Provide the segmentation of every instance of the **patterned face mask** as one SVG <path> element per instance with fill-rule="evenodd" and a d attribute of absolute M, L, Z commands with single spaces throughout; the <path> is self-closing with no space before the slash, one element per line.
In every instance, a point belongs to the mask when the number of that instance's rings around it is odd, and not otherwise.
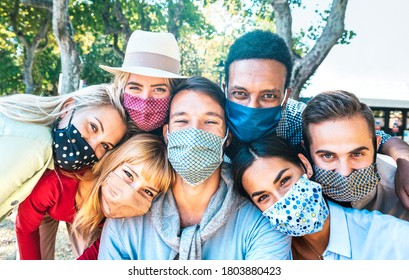
<path fill-rule="evenodd" d="M 58 121 L 55 125 L 53 129 L 53 146 L 54 160 L 57 165 L 61 168 L 68 171 L 76 171 L 81 169 L 85 167 L 90 167 L 98 160 L 92 148 L 82 136 L 78 130 L 71 122 L 75 109 L 74 109 L 70 118 L 68 126 L 62 129 L 58 129 Z"/>
<path fill-rule="evenodd" d="M 192 128 L 189 129 L 168 133 L 168 143 L 167 147 L 169 160 L 172 166 L 179 175 L 188 183 L 193 186 L 197 186 L 208 178 L 219 166 L 223 161 L 223 145 L 227 138 L 228 132 L 226 132 L 226 136 L 222 138 L 212 133 L 198 129 Z"/>
<path fill-rule="evenodd" d="M 328 208 L 322 194 L 322 190 L 320 185 L 308 179 L 308 177 L 304 174 L 291 188 L 288 192 L 269 208 L 263 212 L 263 215 L 268 218 L 273 228 L 289 236 L 301 236 L 321 231 L 325 221 L 328 216 L 329 212 Z"/>
<path fill-rule="evenodd" d="M 325 194 L 336 201 L 343 202 L 350 202 L 359 200 L 369 194 L 376 187 L 380 180 L 380 177 L 376 169 L 376 163 L 374 163 L 368 167 L 357 170 L 353 172 L 347 177 L 344 176 L 335 171 L 322 169 L 316 166 L 313 166 L 315 173 L 315 181 L 321 184 L 323 189 L 324 194 Z"/>
<path fill-rule="evenodd" d="M 163 98 L 151 98 L 145 99 L 125 93 L 123 93 L 123 105 L 132 119 L 138 127 L 144 131 L 151 131 L 160 127 L 163 126 L 166 120 L 171 99 L 171 96 Z"/>

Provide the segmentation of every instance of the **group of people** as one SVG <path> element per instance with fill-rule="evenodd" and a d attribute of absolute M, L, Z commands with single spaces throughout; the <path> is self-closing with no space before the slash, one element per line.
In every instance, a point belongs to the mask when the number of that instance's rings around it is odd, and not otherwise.
<path fill-rule="evenodd" d="M 270 31 L 254 30 L 243 35 L 230 46 L 225 65 L 225 82 L 223 88 L 205 77 L 184 77 L 180 75 L 180 57 L 177 42 L 172 34 L 137 30 L 129 39 L 122 67 L 100 66 L 114 75 L 113 83 L 91 86 L 70 94 L 54 97 L 41 97 L 29 95 L 13 95 L 0 98 L 0 168 L 0 221 L 16 209 L 16 231 L 19 259 L 54 259 L 56 231 L 60 221 L 66 222 L 73 251 L 77 259 L 193 260 L 208 259 L 242 260 L 251 259 L 409 259 L 409 245 L 403 240 L 409 231 L 409 162 L 409 145 L 400 139 L 376 130 L 371 110 L 352 93 L 340 90 L 320 93 L 306 104 L 291 99 L 290 79 L 292 71 L 291 54 L 283 39 Z"/>

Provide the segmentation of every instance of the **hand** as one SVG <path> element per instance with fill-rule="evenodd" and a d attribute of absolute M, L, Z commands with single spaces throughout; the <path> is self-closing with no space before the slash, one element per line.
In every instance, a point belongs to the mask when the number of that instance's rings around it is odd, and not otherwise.
<path fill-rule="evenodd" d="M 150 208 L 153 200 L 144 196 L 142 190 L 137 190 L 128 184 L 120 177 L 113 172 L 111 172 L 101 187 L 101 207 L 106 217 L 111 218 L 121 218 L 139 216 L 144 215 Z"/>
<path fill-rule="evenodd" d="M 409 171 L 409 161 L 405 159 L 397 159 L 396 164 L 397 162 L 397 168 L 395 176 L 395 190 L 397 195 L 406 209 L 409 210 L 409 175 L 408 177 Z"/>

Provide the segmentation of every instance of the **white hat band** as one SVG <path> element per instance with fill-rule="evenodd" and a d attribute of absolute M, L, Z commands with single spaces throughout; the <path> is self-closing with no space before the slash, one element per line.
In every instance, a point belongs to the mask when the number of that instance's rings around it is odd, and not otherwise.
<path fill-rule="evenodd" d="M 180 65 L 178 60 L 171 57 L 159 54 L 146 52 L 132 52 L 130 53 L 126 53 L 122 67 L 143 67 L 154 68 L 159 69 L 177 74 L 179 73 Z"/>

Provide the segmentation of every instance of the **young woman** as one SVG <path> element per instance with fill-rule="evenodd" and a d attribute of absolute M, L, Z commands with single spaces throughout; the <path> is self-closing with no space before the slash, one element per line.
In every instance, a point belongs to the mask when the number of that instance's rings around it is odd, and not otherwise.
<path fill-rule="evenodd" d="M 268 218 L 273 228 L 293 237 L 292 242 L 292 259 L 328 260 L 409 259 L 409 245 L 406 239 L 409 233 L 409 222 L 375 211 L 346 208 L 324 199 L 321 185 L 310 180 L 313 174 L 313 170 L 310 163 L 304 155 L 297 152 L 282 139 L 276 136 L 262 138 L 242 146 L 233 160 L 233 170 L 235 185 L 240 193 L 248 198 L 262 211 L 264 216 Z"/>
<path fill-rule="evenodd" d="M 121 67 L 112 67 L 101 65 L 101 68 L 115 75 L 114 78 L 114 85 L 121 94 L 123 105 L 134 122 L 139 129 L 145 132 L 150 132 L 161 136 L 162 130 L 162 126 L 166 123 L 171 96 L 171 91 L 185 79 L 179 74 L 180 68 L 180 56 L 177 42 L 173 34 L 165 32 L 152 32 L 137 30 L 131 36 L 128 41 L 124 60 Z"/>
<path fill-rule="evenodd" d="M 8 215 L 28 196 L 45 171 L 49 169 L 59 168 L 69 171 L 77 171 L 90 166 L 118 144 L 124 136 L 127 129 L 126 125 L 127 119 L 118 94 L 109 85 L 97 85 L 85 88 L 70 94 L 52 97 L 44 97 L 22 94 L 0 97 L 0 171 L 0 221 Z"/>
<path fill-rule="evenodd" d="M 56 220 L 72 223 L 72 232 L 75 236 L 74 252 L 78 258 L 91 243 L 99 238 L 101 227 L 109 207 L 105 201 L 107 185 L 112 184 L 118 187 L 129 186 L 133 189 L 132 202 L 123 207 L 135 205 L 136 213 L 128 209 L 127 213 L 134 216 L 145 214 L 137 211 L 142 207 L 136 207 L 137 204 L 142 204 L 148 210 L 153 199 L 161 192 L 166 191 L 174 179 L 174 175 L 166 155 L 166 147 L 162 140 L 157 136 L 149 134 L 139 134 L 132 137 L 107 155 L 94 165 L 93 169 L 86 172 L 80 181 L 73 178 L 60 177 L 55 173 L 51 176 L 43 177 L 30 195 L 19 207 L 16 223 L 17 240 L 21 259 L 42 259 L 41 252 L 41 234 L 39 227 L 46 213 Z M 96 259 L 98 251 L 98 240 L 95 246 L 90 248 L 82 259 Z"/>

